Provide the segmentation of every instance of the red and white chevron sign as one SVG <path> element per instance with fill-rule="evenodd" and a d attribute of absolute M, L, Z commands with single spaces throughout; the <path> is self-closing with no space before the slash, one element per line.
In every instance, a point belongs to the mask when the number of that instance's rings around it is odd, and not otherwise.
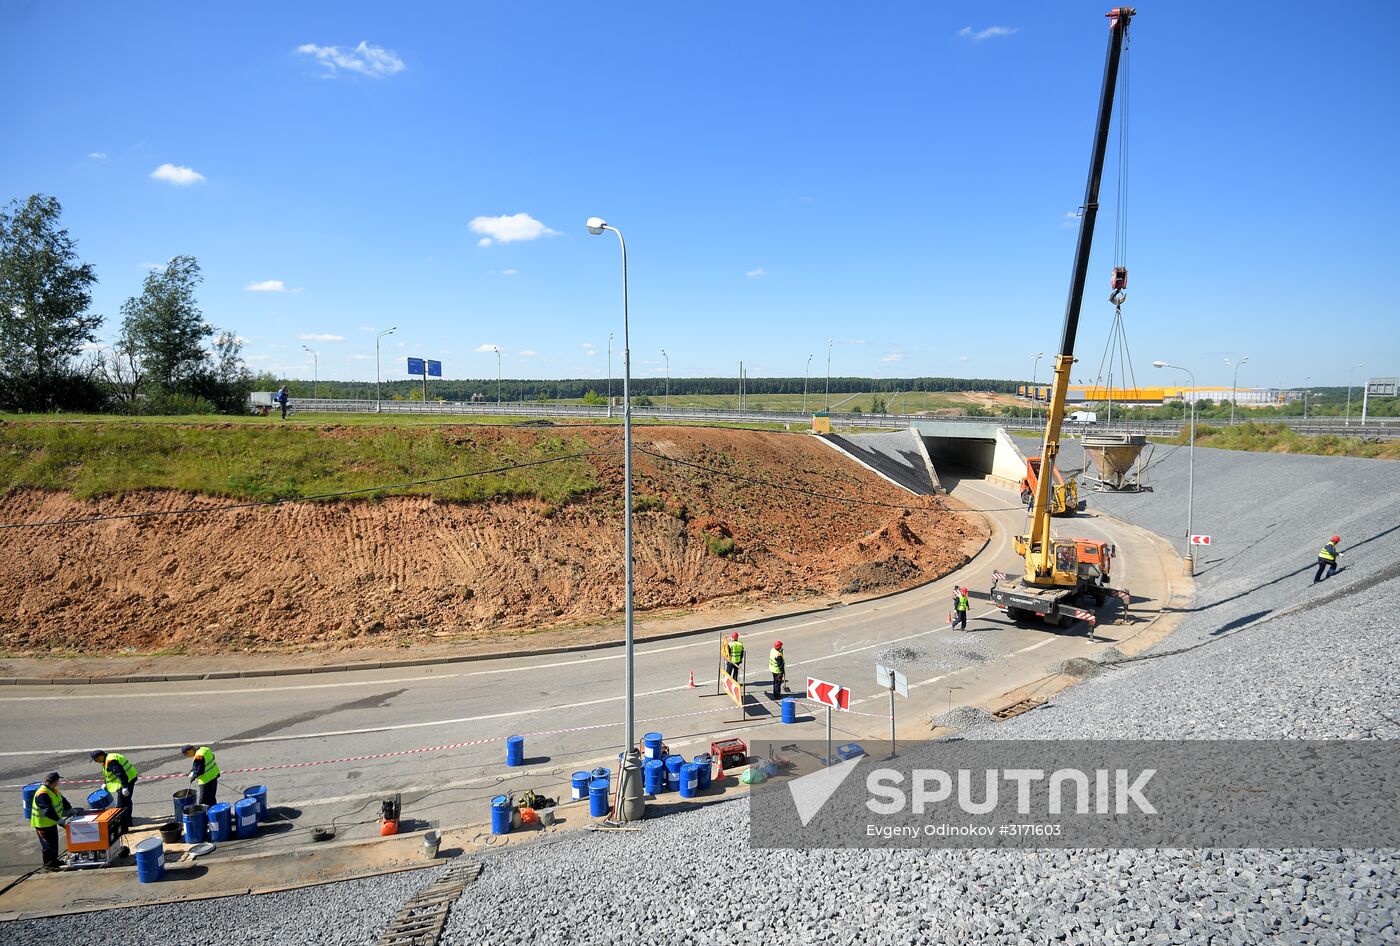
<path fill-rule="evenodd" d="M 1200 534 L 1192 534 L 1189 538 L 1190 545 L 1198 545 L 1209 546 L 1212 540 L 1210 535 Z"/>
<path fill-rule="evenodd" d="M 1072 607 L 1062 607 L 1060 611 L 1080 620 L 1086 621 L 1091 627 L 1097 625 L 1097 617 L 1095 613 L 1088 610 Z"/>
<path fill-rule="evenodd" d="M 820 704 L 844 711 L 849 711 L 850 690 L 835 683 L 824 682 L 813 678 L 807 678 L 807 698 Z"/>

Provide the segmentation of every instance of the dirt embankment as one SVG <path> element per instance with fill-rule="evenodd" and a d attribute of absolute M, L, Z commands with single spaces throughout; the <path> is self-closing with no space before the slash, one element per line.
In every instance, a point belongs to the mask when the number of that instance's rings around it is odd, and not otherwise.
<path fill-rule="evenodd" d="M 488 639 L 532 629 L 608 621 L 623 609 L 621 451 L 593 458 L 599 487 L 559 506 L 518 498 L 459 504 L 420 497 L 284 505 L 11 531 L 0 546 L 0 585 L 6 589 L 0 644 L 9 656 L 67 653 L 274 651 L 394 646 Z M 949 509 L 941 499 L 912 497 L 806 437 L 735 430 L 665 427 L 636 431 L 636 585 L 638 610 L 694 609 L 892 589 L 932 579 L 961 565 L 986 536 L 983 523 Z M 82 502 L 66 494 L 22 490 L 0 498 L 0 521 L 9 523 L 148 512 L 233 503 L 163 490 Z M 579 434 L 600 449 L 617 443 L 619 431 L 587 429 Z M 546 431 L 479 432 L 463 427 L 459 436 L 528 438 Z M 857 497 L 910 509 L 853 504 L 829 497 Z"/>

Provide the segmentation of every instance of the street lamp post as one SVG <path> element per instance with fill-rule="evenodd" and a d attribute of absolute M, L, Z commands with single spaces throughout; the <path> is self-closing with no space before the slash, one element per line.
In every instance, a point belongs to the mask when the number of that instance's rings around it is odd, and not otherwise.
<path fill-rule="evenodd" d="M 1249 360 L 1248 355 L 1232 365 L 1231 358 L 1224 358 L 1225 365 L 1233 367 L 1231 409 L 1231 424 L 1234 425 L 1235 421 L 1235 407 L 1237 399 L 1237 381 L 1239 368 Z"/>
<path fill-rule="evenodd" d="M 631 426 L 629 321 L 626 244 L 621 232 L 598 217 L 590 217 L 586 223 L 587 230 L 595 236 L 609 230 L 617 235 L 621 249 L 624 329 L 623 349 L 624 445 L 624 529 L 625 639 L 624 644 L 625 666 L 625 699 L 624 756 L 619 794 L 619 815 L 624 822 L 639 820 L 645 815 L 645 800 L 641 778 L 641 763 L 634 731 L 634 602 L 632 512 L 632 449 Z"/>
<path fill-rule="evenodd" d="M 1311 379 L 1308 375 L 1305 379 L 1305 388 L 1303 392 L 1303 420 L 1307 420 L 1308 398 L 1311 385 L 1310 383 Z"/>
<path fill-rule="evenodd" d="M 501 353 L 498 346 L 493 346 L 493 350 L 496 354 L 498 359 L 498 413 L 502 408 L 502 384 L 501 361 Z"/>
<path fill-rule="evenodd" d="M 1188 509 L 1186 535 L 1187 541 L 1185 560 L 1186 574 L 1194 576 L 1194 554 L 1190 541 L 1192 530 L 1193 495 L 1194 477 L 1194 455 L 1196 407 L 1194 374 L 1188 369 L 1161 361 L 1154 361 L 1153 366 L 1157 368 L 1170 368 L 1187 373 L 1192 388 L 1190 402 L 1190 425 L 1188 475 Z"/>
<path fill-rule="evenodd" d="M 807 409 L 807 403 L 808 385 L 810 373 L 810 365 L 813 355 L 809 354 L 804 371 L 804 383 L 802 412 L 806 415 Z"/>
<path fill-rule="evenodd" d="M 607 400 L 607 415 L 610 419 L 612 415 L 611 384 L 611 362 L 612 344 L 614 337 L 614 333 L 610 332 L 608 338 L 608 350 L 607 355 L 608 361 Z"/>
<path fill-rule="evenodd" d="M 1036 415 L 1035 406 L 1038 399 L 1037 387 L 1038 367 L 1038 362 L 1043 356 L 1043 352 L 1038 352 L 1033 354 L 1032 397 L 1032 411 L 1031 418 L 1033 422 Z"/>
<path fill-rule="evenodd" d="M 303 344 L 302 348 L 313 355 L 313 399 L 318 399 L 319 367 L 319 360 L 318 353 L 307 346 Z"/>
<path fill-rule="evenodd" d="M 1365 367 L 1364 364 L 1358 364 L 1349 369 L 1348 377 L 1346 415 L 1344 426 L 1349 426 L 1350 410 L 1352 390 L 1352 379 L 1354 370 Z"/>
<path fill-rule="evenodd" d="M 826 374 L 826 390 L 824 411 L 830 412 L 830 403 L 829 399 L 830 391 L 831 363 L 831 355 L 833 339 L 828 339 L 827 369 Z"/>
<path fill-rule="evenodd" d="M 395 332 L 397 327 L 396 326 L 381 332 L 376 337 L 376 413 L 380 412 L 381 408 L 380 381 L 380 339 Z"/>
<path fill-rule="evenodd" d="M 663 405 L 663 411 L 669 410 L 669 357 L 664 349 L 660 350 L 665 360 L 665 391 Z"/>

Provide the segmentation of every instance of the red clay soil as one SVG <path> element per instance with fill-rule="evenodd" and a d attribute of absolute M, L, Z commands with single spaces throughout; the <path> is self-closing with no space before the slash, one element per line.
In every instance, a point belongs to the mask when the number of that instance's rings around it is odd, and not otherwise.
<path fill-rule="evenodd" d="M 620 457 L 595 457 L 600 488 L 559 508 L 524 499 L 456 505 L 413 496 L 370 501 L 289 504 L 221 513 L 124 520 L 12 533 L 0 549 L 0 584 L 7 592 L 0 618 L 0 648 L 9 657 L 57 654 L 281 652 L 396 647 L 487 639 L 498 645 L 503 633 L 596 623 L 616 617 L 623 605 Z M 655 427 L 635 431 L 638 448 L 731 474 L 700 471 L 639 454 L 634 466 L 639 512 L 634 529 L 638 611 L 696 610 L 901 588 L 933 579 L 962 565 L 987 535 L 983 522 L 954 511 L 940 498 L 911 496 L 806 436 L 711 428 Z M 175 509 L 190 504 L 190 495 L 168 491 L 81 502 L 66 494 L 19 490 L 0 499 L 0 521 L 20 522 Z M 574 428 L 573 432 L 600 446 L 617 441 L 617 430 Z M 824 496 L 856 497 L 913 509 L 854 504 Z"/>

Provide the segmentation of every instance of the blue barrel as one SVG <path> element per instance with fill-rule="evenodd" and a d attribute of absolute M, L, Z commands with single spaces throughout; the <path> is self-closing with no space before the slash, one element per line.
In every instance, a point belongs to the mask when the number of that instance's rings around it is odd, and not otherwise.
<path fill-rule="evenodd" d="M 164 874 L 164 866 L 163 843 L 160 837 L 152 837 L 144 840 L 136 845 L 134 851 L 138 883 L 148 883 L 160 881 Z"/>
<path fill-rule="evenodd" d="M 787 698 L 782 700 L 781 707 L 781 722 L 785 724 L 792 724 L 796 722 L 796 717 L 797 701 L 792 698 Z"/>
<path fill-rule="evenodd" d="M 693 763 L 685 763 L 680 770 L 679 792 L 681 798 L 693 798 L 697 794 L 699 778 L 698 767 Z"/>
<path fill-rule="evenodd" d="M 674 754 L 667 757 L 665 761 L 668 788 L 673 789 L 678 787 L 680 780 L 680 774 L 682 766 L 686 764 L 684 757 L 679 755 Z"/>
<path fill-rule="evenodd" d="M 512 828 L 512 806 L 507 795 L 498 795 L 493 798 L 491 804 L 491 815 L 492 833 L 500 835 L 511 833 Z"/>
<path fill-rule="evenodd" d="M 661 756 L 661 752 L 663 744 L 663 737 L 661 733 L 657 732 L 643 734 L 643 748 L 645 759 L 659 759 Z"/>
<path fill-rule="evenodd" d="M 648 759 L 644 764 L 643 770 L 644 774 L 644 790 L 647 795 L 655 796 L 664 792 L 666 787 L 665 764 L 659 759 Z"/>
<path fill-rule="evenodd" d="M 254 798 L 246 797 L 233 804 L 233 819 L 236 836 L 240 838 L 249 838 L 257 835 L 258 823 L 258 801 Z"/>
<path fill-rule="evenodd" d="M 174 810 L 174 818 L 177 822 L 182 820 L 186 809 L 196 803 L 197 793 L 192 789 L 186 788 L 173 793 L 172 799 Z"/>
<path fill-rule="evenodd" d="M 42 786 L 42 782 L 33 782 L 22 787 L 23 811 L 23 819 L 26 824 L 30 821 L 32 813 L 32 801 L 33 797 Z"/>
<path fill-rule="evenodd" d="M 265 786 L 252 786 L 243 791 L 244 798 L 251 799 L 257 802 L 257 816 L 259 821 L 266 819 L 267 813 L 267 790 Z"/>
<path fill-rule="evenodd" d="M 205 841 L 208 824 L 207 810 L 205 806 L 195 804 L 183 809 L 181 817 L 183 828 L 184 843 L 192 845 Z"/>
<path fill-rule="evenodd" d="M 573 800 L 582 800 L 587 797 L 588 789 L 588 784 L 591 779 L 591 774 L 586 771 L 580 771 L 572 774 L 571 779 L 571 796 Z"/>
<path fill-rule="evenodd" d="M 509 736 L 506 741 L 507 747 L 507 760 L 506 764 L 511 767 L 517 767 L 524 764 L 524 736 Z"/>
<path fill-rule="evenodd" d="M 611 774 L 611 770 L 607 767 L 600 766 L 592 770 L 590 774 L 592 780 L 601 779 L 605 781 L 610 781 Z"/>
<path fill-rule="evenodd" d="M 590 815 L 594 817 L 606 817 L 610 811 L 609 798 L 610 783 L 607 779 L 595 778 L 589 784 Z"/>
<path fill-rule="evenodd" d="M 706 791 L 712 786 L 712 757 L 708 754 L 702 754 L 694 757 L 694 763 L 697 767 L 698 781 L 698 791 Z"/>
<path fill-rule="evenodd" d="M 207 808 L 208 832 L 208 838 L 210 842 L 219 843 L 229 840 L 232 835 L 232 813 L 231 806 L 227 803 L 218 803 Z"/>
<path fill-rule="evenodd" d="M 112 795 L 104 789 L 100 789 L 90 793 L 87 797 L 87 807 L 91 810 L 101 810 L 107 808 L 112 802 Z"/>

